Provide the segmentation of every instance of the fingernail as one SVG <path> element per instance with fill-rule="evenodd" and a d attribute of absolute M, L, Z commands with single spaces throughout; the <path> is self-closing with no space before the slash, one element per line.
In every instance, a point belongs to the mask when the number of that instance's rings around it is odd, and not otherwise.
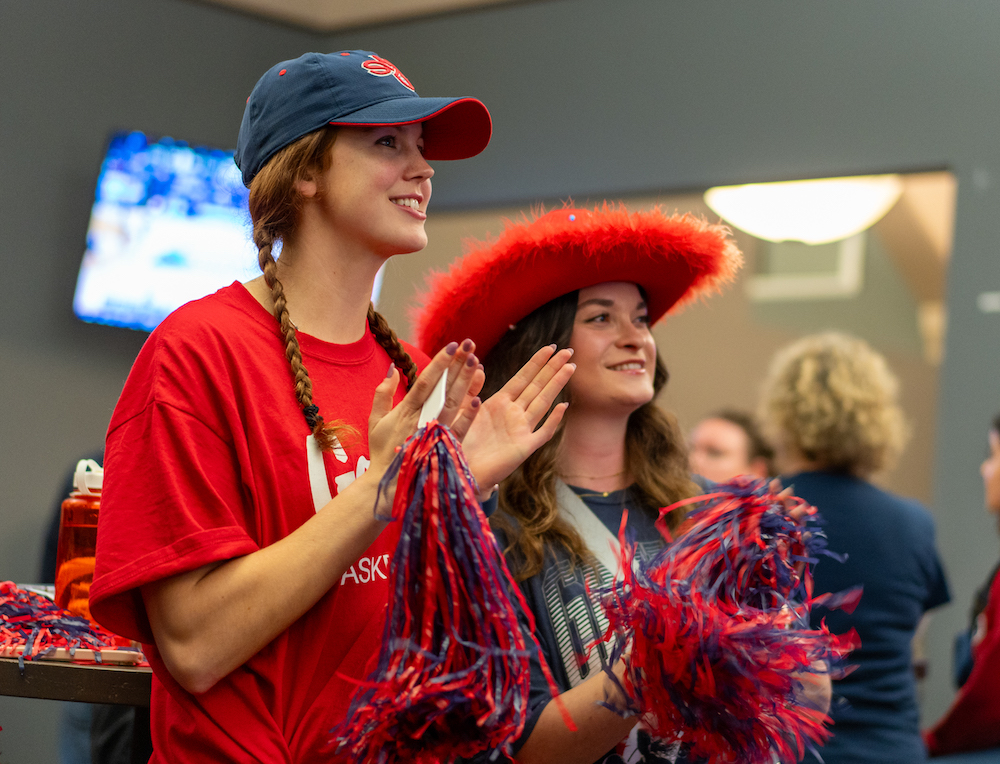
<path fill-rule="evenodd" d="M 391 377 L 392 377 L 393 373 L 395 369 L 395 364 L 390 362 L 390 366 L 388 368 L 386 376 L 387 379 Z"/>
<path fill-rule="evenodd" d="M 462 348 L 464 352 L 468 352 L 472 350 L 473 344 L 470 339 L 465 339 L 462 344 Z"/>
<path fill-rule="evenodd" d="M 478 360 L 474 354 L 472 354 L 466 359 L 466 364 L 469 368 L 478 364 Z"/>
<path fill-rule="evenodd" d="M 477 396 L 471 400 L 470 405 L 473 409 L 477 409 L 481 404 L 481 399 Z"/>
<path fill-rule="evenodd" d="M 457 352 L 458 346 L 458 342 L 450 342 L 445 348 L 447 355 L 453 355 Z"/>
<path fill-rule="evenodd" d="M 571 348 L 565 348 L 567 349 L 571 357 L 574 353 L 574 349 L 570 347 Z"/>
<path fill-rule="evenodd" d="M 566 364 L 570 367 L 575 370 L 577 367 L 577 365 L 576 364 L 571 362 L 571 363 Z"/>
<path fill-rule="evenodd" d="M 478 364 L 478 369 L 484 371 L 485 371 L 485 368 L 483 364 L 481 363 Z"/>

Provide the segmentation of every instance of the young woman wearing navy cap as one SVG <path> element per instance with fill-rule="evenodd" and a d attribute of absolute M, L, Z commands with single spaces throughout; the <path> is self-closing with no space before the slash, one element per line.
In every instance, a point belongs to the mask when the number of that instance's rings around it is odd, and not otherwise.
<path fill-rule="evenodd" d="M 154 670 L 151 716 L 153 760 L 306 762 L 330 760 L 330 729 L 343 719 L 352 693 L 380 643 L 387 596 L 389 558 L 398 538 L 398 523 L 387 527 L 373 518 L 377 487 L 398 446 L 414 431 L 419 410 L 443 372 L 449 371 L 448 397 L 440 418 L 460 436 L 476 431 L 466 453 L 480 486 L 493 486 L 552 435 L 563 409 L 535 432 L 540 417 L 573 372 L 568 353 L 542 348 L 486 416 L 477 419 L 483 375 L 471 341 L 442 343 L 432 360 L 398 339 L 369 301 L 376 272 L 389 256 L 421 250 L 433 171 L 427 159 L 460 159 L 480 153 L 490 139 L 490 114 L 472 98 L 419 98 L 408 79 L 391 63 L 365 50 L 308 55 L 276 65 L 260 79 L 247 103 L 235 158 L 250 189 L 250 209 L 262 276 L 181 307 L 153 332 L 134 365 L 110 424 L 92 609 L 103 625 L 142 642 Z"/>

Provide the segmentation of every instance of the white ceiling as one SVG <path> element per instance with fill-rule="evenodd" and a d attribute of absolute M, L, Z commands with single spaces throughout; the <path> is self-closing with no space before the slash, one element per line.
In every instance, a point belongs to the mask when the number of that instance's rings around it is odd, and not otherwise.
<path fill-rule="evenodd" d="M 319 32 L 328 32 L 353 27 L 390 22 L 446 12 L 514 2 L 516 0 L 203 0 L 207 2 L 231 8 L 255 15 L 297 25 Z"/>

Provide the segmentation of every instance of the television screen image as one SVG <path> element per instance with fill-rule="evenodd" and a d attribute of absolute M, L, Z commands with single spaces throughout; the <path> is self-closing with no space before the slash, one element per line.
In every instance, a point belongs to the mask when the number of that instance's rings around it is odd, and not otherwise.
<path fill-rule="evenodd" d="M 189 145 L 169 138 L 154 140 L 139 132 L 115 134 L 102 164 L 74 299 L 74 313 L 84 321 L 151 330 L 169 313 L 186 302 L 206 295 L 236 280 L 246 281 L 260 274 L 256 248 L 252 245 L 247 190 L 243 185 L 231 151 Z"/>
<path fill-rule="evenodd" d="M 74 298 L 74 313 L 84 321 L 149 331 L 180 305 L 212 293 L 234 281 L 246 282 L 260 275 L 257 250 L 252 241 L 252 229 L 248 208 L 248 193 L 233 159 L 233 152 L 209 147 L 196 147 L 171 138 L 153 139 L 140 132 L 114 134 L 102 164 Z M 371 300 L 377 305 L 385 267 L 376 276 Z M 280 242 L 274 253 L 280 256 Z"/>

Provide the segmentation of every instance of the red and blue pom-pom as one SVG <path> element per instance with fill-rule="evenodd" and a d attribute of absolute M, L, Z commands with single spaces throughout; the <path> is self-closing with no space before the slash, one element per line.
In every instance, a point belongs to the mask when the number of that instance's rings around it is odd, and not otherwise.
<path fill-rule="evenodd" d="M 818 629 L 809 628 L 809 610 L 815 604 L 854 610 L 861 590 L 813 598 L 811 568 L 818 554 L 828 554 L 825 538 L 816 525 L 815 509 L 796 499 L 773 495 L 765 481 L 740 480 L 718 486 L 715 492 L 664 508 L 661 517 L 685 504 L 700 503 L 678 530 L 678 538 L 645 565 L 636 562 L 634 545 L 626 541 L 623 520 L 621 533 L 623 582 L 601 593 L 612 631 L 626 636 L 624 690 L 630 706 L 613 710 L 640 715 L 652 734 L 666 742 L 681 741 L 690 747 L 692 759 L 753 764 L 798 762 L 806 750 L 824 742 L 829 736 L 826 711 L 814 707 L 802 693 L 804 675 L 828 672 L 859 644 L 856 633 L 832 635 L 824 624 Z M 788 514 L 797 504 L 801 522 Z"/>
<path fill-rule="evenodd" d="M 78 649 L 92 650 L 95 662 L 101 662 L 101 649 L 121 649 L 126 641 L 85 618 L 77 616 L 55 604 L 52 600 L 7 581 L 0 583 L 0 655 L 17 656 L 23 672 L 25 660 L 35 660 L 46 657 L 61 649 L 67 650 L 72 657 Z"/>
<path fill-rule="evenodd" d="M 346 721 L 335 731 L 339 753 L 357 762 L 448 762 L 487 750 L 509 754 L 527 719 L 530 678 L 529 658 L 538 647 L 530 637 L 526 639 L 509 596 L 521 597 L 478 502 L 476 485 L 459 445 L 450 430 L 434 420 L 408 440 L 380 483 L 380 496 L 395 493 L 390 516 L 380 518 L 402 523 L 401 535 L 391 566 L 387 620 L 376 668 L 353 697 Z M 521 599 L 521 609 L 530 622 L 531 613 Z"/>

